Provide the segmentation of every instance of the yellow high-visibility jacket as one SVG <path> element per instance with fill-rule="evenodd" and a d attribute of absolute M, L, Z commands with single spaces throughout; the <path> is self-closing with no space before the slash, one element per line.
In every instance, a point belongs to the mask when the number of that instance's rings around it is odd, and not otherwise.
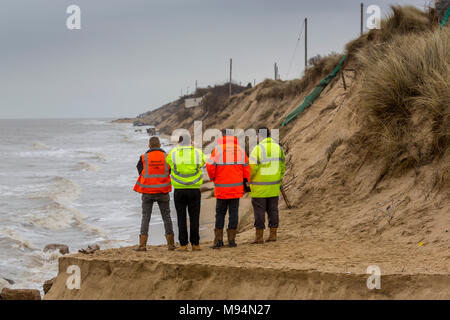
<path fill-rule="evenodd" d="M 279 196 L 281 186 L 285 171 L 285 155 L 283 149 L 270 137 L 263 140 L 253 149 L 249 158 L 250 170 L 251 173 L 250 178 L 251 198 L 266 198 Z"/>
<path fill-rule="evenodd" d="M 194 146 L 177 146 L 171 150 L 166 159 L 166 162 L 171 166 L 171 180 L 172 186 L 176 189 L 193 189 L 200 188 L 203 182 L 203 176 L 201 168 L 205 165 L 207 159 L 201 150 L 193 147 Z"/>

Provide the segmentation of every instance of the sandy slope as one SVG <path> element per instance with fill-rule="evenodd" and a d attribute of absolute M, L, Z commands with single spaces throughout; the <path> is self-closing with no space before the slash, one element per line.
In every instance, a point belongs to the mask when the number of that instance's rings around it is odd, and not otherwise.
<path fill-rule="evenodd" d="M 344 237 L 336 233 L 322 233 L 320 228 L 305 224 L 296 229 L 299 211 L 283 209 L 281 213 L 282 223 L 279 242 L 254 245 L 250 243 L 253 238 L 253 230 L 244 231 L 238 235 L 239 247 L 214 250 L 207 248 L 208 243 L 203 243 L 204 250 L 200 252 L 168 252 L 164 246 L 152 247 L 145 253 L 138 253 L 129 248 L 105 250 L 89 256 L 79 254 L 60 258 L 60 273 L 54 286 L 44 298 L 49 299 L 346 299 L 371 298 L 450 299 L 450 255 L 447 247 L 428 245 L 418 246 L 416 242 L 401 243 L 383 240 L 378 237 L 362 242 L 356 237 Z M 367 275 L 366 270 L 369 265 L 378 265 L 382 273 L 382 290 L 371 291 L 366 288 Z M 65 284 L 67 277 L 66 270 L 69 265 L 80 265 L 82 278 L 81 290 L 67 290 Z"/>
<path fill-rule="evenodd" d="M 314 106 L 299 118 L 281 141 L 287 150 L 289 172 L 284 181 L 295 209 L 289 210 L 281 203 L 281 223 L 278 242 L 261 245 L 250 245 L 253 235 L 251 211 L 241 208 L 239 247 L 234 249 L 211 250 L 204 241 L 202 252 L 167 252 L 164 247 L 153 247 L 146 253 L 137 253 L 128 248 L 101 251 L 91 256 L 75 255 L 61 258 L 59 275 L 56 284 L 45 298 L 50 299 L 260 299 L 284 299 L 323 298 L 327 299 L 380 298 L 450 298 L 450 274 L 449 191 L 435 182 L 441 163 L 436 163 L 398 175 L 383 174 L 383 161 L 361 157 L 365 150 L 354 151 L 352 138 L 358 130 L 357 82 L 350 76 L 347 80 L 351 88 L 345 92 L 341 82 L 337 82 L 323 94 Z M 235 97 L 236 103 L 229 106 L 232 116 L 223 124 L 232 123 L 238 118 L 247 123 L 253 123 L 265 109 L 281 104 L 286 106 L 285 114 L 297 105 L 301 97 L 289 97 L 286 101 L 266 100 L 255 104 L 256 89 L 253 93 Z M 80 265 L 82 273 L 82 289 L 70 291 L 65 288 L 67 266 L 73 264 Z M 382 273 L 382 290 L 369 291 L 366 286 L 368 265 L 378 265 Z M 214 200 L 204 193 L 204 209 L 202 214 L 212 235 Z M 239 106 L 253 104 L 246 112 L 237 113 Z M 388 222 L 387 213 L 394 217 Z M 385 210 L 390 203 L 392 209 Z"/>

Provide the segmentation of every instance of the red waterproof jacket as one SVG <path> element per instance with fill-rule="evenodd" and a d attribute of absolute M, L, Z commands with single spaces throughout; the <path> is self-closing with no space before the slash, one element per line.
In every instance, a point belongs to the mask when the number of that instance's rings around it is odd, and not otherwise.
<path fill-rule="evenodd" d="M 244 178 L 250 181 L 250 170 L 247 155 L 239 146 L 237 137 L 227 136 L 218 140 L 218 145 L 212 152 L 210 157 L 206 165 L 209 178 L 214 182 L 215 188 L 215 197 L 218 199 L 231 199 L 240 198 L 243 196 L 244 192 L 243 182 Z"/>

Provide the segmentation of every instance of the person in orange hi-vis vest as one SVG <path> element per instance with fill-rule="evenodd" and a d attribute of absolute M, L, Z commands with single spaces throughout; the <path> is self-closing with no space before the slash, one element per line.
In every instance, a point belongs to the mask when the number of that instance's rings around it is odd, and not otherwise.
<path fill-rule="evenodd" d="M 174 242 L 174 235 L 172 222 L 170 214 L 170 198 L 169 194 L 172 190 L 170 174 L 171 167 L 166 163 L 166 155 L 165 151 L 161 149 L 160 141 L 158 137 L 151 137 L 149 143 L 149 150 L 141 156 L 137 166 L 139 177 L 134 187 L 134 191 L 138 192 L 142 194 L 142 217 L 139 241 L 139 245 L 136 251 L 146 251 L 148 236 L 149 225 L 154 202 L 157 202 L 163 219 L 168 249 L 173 250 L 176 248 Z"/>
<path fill-rule="evenodd" d="M 224 246 L 223 239 L 223 232 L 225 221 L 225 215 L 229 210 L 229 222 L 227 232 L 229 247 L 237 247 L 235 239 L 238 223 L 239 199 L 244 195 L 244 183 L 248 188 L 248 182 L 250 179 L 250 170 L 247 156 L 244 150 L 240 147 L 237 137 L 227 134 L 227 130 L 222 130 L 222 137 L 218 141 L 218 145 L 214 148 L 206 165 L 209 177 L 215 186 L 216 207 L 215 236 L 212 248 L 217 249 Z"/>

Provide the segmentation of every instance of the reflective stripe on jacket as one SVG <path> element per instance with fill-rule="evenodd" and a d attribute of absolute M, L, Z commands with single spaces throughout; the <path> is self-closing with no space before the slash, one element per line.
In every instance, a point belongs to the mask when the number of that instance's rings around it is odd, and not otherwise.
<path fill-rule="evenodd" d="M 246 178 L 248 182 L 250 179 L 250 170 L 247 155 L 239 146 L 237 137 L 227 136 L 218 140 L 218 144 L 216 148 L 214 148 L 206 165 L 208 174 L 210 178 L 214 183 L 215 187 L 215 197 L 218 199 L 231 199 L 240 198 L 244 195 L 243 179 Z"/>
<path fill-rule="evenodd" d="M 285 155 L 282 149 L 273 139 L 269 137 L 260 142 L 252 151 L 249 159 L 251 175 L 250 181 L 251 197 L 256 198 L 266 198 L 279 196 L 282 181 L 285 171 Z"/>
<path fill-rule="evenodd" d="M 172 184 L 175 189 L 193 189 L 200 188 L 203 182 L 203 176 L 201 168 L 203 167 L 206 161 L 206 158 L 202 151 L 192 146 L 177 146 L 170 152 L 166 159 L 172 170 L 171 173 L 171 180 Z"/>
<path fill-rule="evenodd" d="M 166 153 L 161 149 L 151 149 L 140 157 L 143 165 L 143 169 L 134 187 L 134 191 L 141 193 L 157 194 L 158 193 L 167 193 L 172 190 L 169 172 L 170 172 L 170 168 L 166 161 Z"/>

